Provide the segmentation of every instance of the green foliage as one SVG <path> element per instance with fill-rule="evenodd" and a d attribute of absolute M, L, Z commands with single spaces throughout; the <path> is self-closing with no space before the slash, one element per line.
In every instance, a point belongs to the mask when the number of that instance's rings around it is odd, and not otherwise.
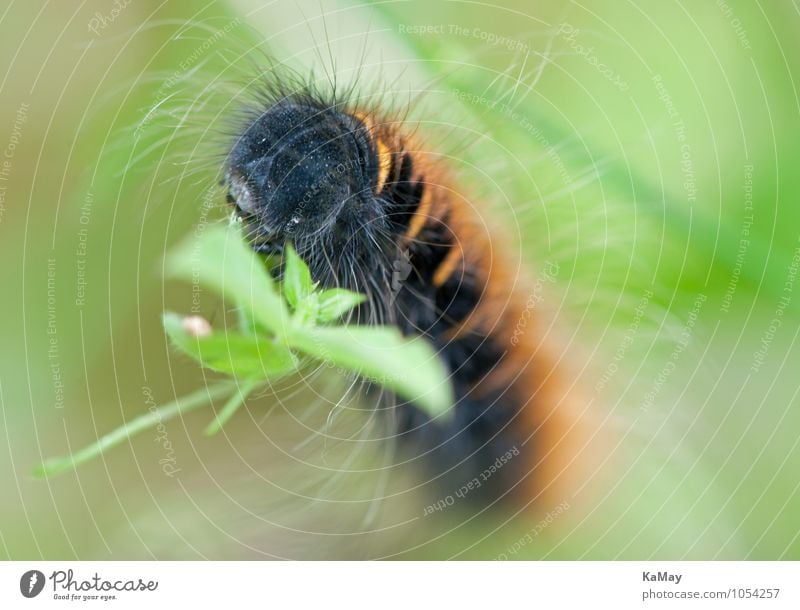
<path fill-rule="evenodd" d="M 298 365 L 297 352 L 315 361 L 337 366 L 386 386 L 401 396 L 418 404 L 435 417 L 446 413 L 452 402 L 446 371 L 427 341 L 420 338 L 406 338 L 395 328 L 342 325 L 324 328 L 320 326 L 336 321 L 365 300 L 364 296 L 342 289 L 321 290 L 312 283 L 309 270 L 290 245 L 286 248 L 282 296 L 260 259 L 243 242 L 235 226 L 209 228 L 197 244 L 185 243 L 169 259 L 167 267 L 173 276 L 185 279 L 198 278 L 201 284 L 229 298 L 243 312 L 242 319 L 255 321 L 255 327 L 247 322 L 243 332 L 255 329 L 256 334 L 214 333 L 204 337 L 191 336 L 178 315 L 168 314 L 165 318 L 165 328 L 177 347 L 198 361 L 202 366 L 243 379 L 273 380 L 294 372 Z"/>
<path fill-rule="evenodd" d="M 73 469 L 79 465 L 90 460 L 142 431 L 155 427 L 160 423 L 176 416 L 208 405 L 210 401 L 231 391 L 232 385 L 228 381 L 220 384 L 203 388 L 189 395 L 157 408 L 152 408 L 146 413 L 101 437 L 95 442 L 68 456 L 49 459 L 34 469 L 33 476 L 37 478 L 50 477 Z"/>
<path fill-rule="evenodd" d="M 74 454 L 49 460 L 35 469 L 34 476 L 45 477 L 65 472 L 95 457 L 139 432 L 180 414 L 209 404 L 216 398 L 227 396 L 227 402 L 204 431 L 207 436 L 217 433 L 254 391 L 265 384 L 294 373 L 312 362 L 329 364 L 383 386 L 425 409 L 433 417 L 448 417 L 453 399 L 445 368 L 428 342 L 420 338 L 406 338 L 395 328 L 345 325 L 323 326 L 337 321 L 365 300 L 365 296 L 342 289 L 321 290 L 312 282 L 309 269 L 289 244 L 285 250 L 283 281 L 279 289 L 262 261 L 243 241 L 236 226 L 232 224 L 227 227 L 215 226 L 209 228 L 197 239 L 180 244 L 168 257 L 165 266 L 169 275 L 186 280 L 197 279 L 202 285 L 234 303 L 240 313 L 238 330 L 213 331 L 205 320 L 165 312 L 163 318 L 164 329 L 174 347 L 204 367 L 233 378 L 223 384 L 203 389 L 167 405 L 153 409 Z"/>
<path fill-rule="evenodd" d="M 196 276 L 206 288 L 230 299 L 263 328 L 275 334 L 280 334 L 289 317 L 288 310 L 264 264 L 253 251 L 244 244 L 236 230 L 224 230 L 215 225 L 204 231 L 198 240 L 187 240 L 177 247 L 168 257 L 165 265 L 168 275 L 190 281 Z"/>
<path fill-rule="evenodd" d="M 257 336 L 228 332 L 215 333 L 208 336 L 195 336 L 184 326 L 184 317 L 174 313 L 166 313 L 163 318 L 164 328 L 171 341 L 178 350 L 194 358 L 201 366 L 242 379 L 260 378 L 265 379 L 277 378 L 291 373 L 297 369 L 297 359 L 288 348 L 276 341 L 270 341 Z"/>
<path fill-rule="evenodd" d="M 283 284 L 283 289 L 284 297 L 294 311 L 302 308 L 304 303 L 312 293 L 315 287 L 312 281 L 309 270 L 296 253 L 293 248 L 289 247 L 286 252 L 285 271 L 285 278 Z"/>

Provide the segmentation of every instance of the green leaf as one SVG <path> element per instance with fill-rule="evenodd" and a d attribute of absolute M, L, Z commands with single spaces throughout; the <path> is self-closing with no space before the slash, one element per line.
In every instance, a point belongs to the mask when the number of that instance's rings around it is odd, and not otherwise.
<path fill-rule="evenodd" d="M 164 328 L 174 345 L 200 363 L 204 367 L 241 378 L 274 379 L 293 372 L 297 366 L 297 359 L 285 345 L 267 339 L 233 333 L 215 333 L 205 337 L 195 337 L 184 328 L 182 315 L 167 312 L 163 317 Z"/>
<path fill-rule="evenodd" d="M 235 386 L 228 381 L 212 386 L 205 387 L 187 396 L 157 408 L 152 408 L 146 413 L 121 426 L 109 433 L 101 437 L 95 442 L 68 456 L 49 459 L 34 469 L 32 475 L 37 478 L 50 477 L 74 469 L 79 465 L 94 458 L 138 433 L 155 426 L 178 415 L 207 405 L 215 399 L 229 393 Z"/>
<path fill-rule="evenodd" d="M 244 242 L 239 230 L 233 225 L 226 227 L 215 225 L 206 228 L 200 237 L 192 237 L 176 247 L 167 257 L 166 270 L 169 275 L 189 281 L 198 281 L 211 290 L 230 299 L 245 310 L 245 315 L 278 336 L 282 335 L 289 320 L 288 310 L 263 262 Z"/>
<path fill-rule="evenodd" d="M 284 296 L 291 307 L 296 311 L 302 309 L 304 302 L 312 292 L 314 287 L 312 281 L 310 271 L 305 263 L 297 254 L 291 244 L 287 244 L 285 250 L 284 262 L 283 289 Z"/>
<path fill-rule="evenodd" d="M 366 300 L 366 296 L 361 294 L 344 289 L 334 288 L 319 293 L 316 320 L 319 323 L 326 323 L 335 321 L 355 307 Z"/>
<path fill-rule="evenodd" d="M 332 327 L 298 328 L 293 331 L 291 339 L 292 347 L 320 360 L 326 361 L 355 372 L 367 379 L 390 389 L 399 395 L 425 409 L 431 417 L 451 415 L 453 402 L 452 390 L 444 364 L 436 355 L 430 343 L 420 338 L 406 338 L 397 329 L 388 327 L 340 326 Z"/>

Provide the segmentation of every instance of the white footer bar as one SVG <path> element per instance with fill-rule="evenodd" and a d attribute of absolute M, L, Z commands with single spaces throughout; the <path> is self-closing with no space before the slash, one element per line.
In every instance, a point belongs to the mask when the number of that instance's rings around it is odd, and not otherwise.
<path fill-rule="evenodd" d="M 800 608 L 800 562 L 371 562 L 11 562 L 0 563 L 0 608 L 148 608 L 184 608 L 191 604 L 222 608 L 336 608 L 382 610 L 422 608 L 546 608 L 760 608 L 767 609 Z"/>

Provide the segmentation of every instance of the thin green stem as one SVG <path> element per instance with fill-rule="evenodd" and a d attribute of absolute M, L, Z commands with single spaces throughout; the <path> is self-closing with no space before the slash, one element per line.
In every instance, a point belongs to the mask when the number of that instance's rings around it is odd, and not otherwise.
<path fill-rule="evenodd" d="M 74 469 L 79 465 L 94 458 L 138 433 L 153 427 L 182 413 L 188 412 L 209 404 L 214 399 L 229 393 L 234 385 L 230 382 L 225 382 L 206 387 L 158 408 L 151 408 L 148 412 L 121 426 L 101 437 L 95 442 L 67 456 L 49 459 L 34 469 L 33 476 L 37 478 L 50 477 Z"/>
<path fill-rule="evenodd" d="M 244 382 L 231 397 L 214 419 L 207 427 L 203 433 L 207 436 L 211 436 L 217 433 L 235 413 L 253 391 L 264 382 L 261 378 L 247 382 Z"/>

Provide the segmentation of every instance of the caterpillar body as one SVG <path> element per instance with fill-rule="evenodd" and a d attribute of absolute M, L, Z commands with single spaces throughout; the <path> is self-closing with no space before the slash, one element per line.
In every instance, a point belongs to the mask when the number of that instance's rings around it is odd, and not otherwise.
<path fill-rule="evenodd" d="M 422 147 L 403 128 L 403 123 L 349 102 L 348 96 L 321 93 L 301 81 L 282 79 L 268 85 L 231 146 L 225 168 L 228 202 L 241 220 L 253 249 L 262 253 L 279 253 L 288 240 L 310 267 L 313 279 L 325 287 L 342 287 L 365 294 L 369 299 L 352 315 L 359 324 L 394 324 L 405 334 L 422 335 L 431 341 L 448 369 L 455 395 L 454 416 L 447 421 L 433 420 L 412 404 L 398 404 L 394 410 L 396 438 L 407 454 L 425 463 L 429 479 L 455 490 L 490 469 L 471 501 L 508 506 L 528 505 L 549 496 L 554 503 L 563 500 L 563 482 L 574 478 L 575 457 L 582 432 L 565 416 L 574 398 L 567 377 L 556 367 L 557 356 L 537 328 L 527 301 L 530 292 L 503 250 L 502 238 L 492 234 L 477 208 L 461 192 L 441 156 Z"/>

